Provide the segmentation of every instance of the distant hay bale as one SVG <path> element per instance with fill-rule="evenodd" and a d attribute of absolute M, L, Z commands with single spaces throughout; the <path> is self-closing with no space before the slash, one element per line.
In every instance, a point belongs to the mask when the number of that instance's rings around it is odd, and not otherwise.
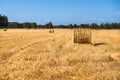
<path fill-rule="evenodd" d="M 50 29 L 49 32 L 50 33 L 54 33 L 54 29 Z"/>
<path fill-rule="evenodd" d="M 91 42 L 91 29 L 89 28 L 78 28 L 74 29 L 74 43 L 80 43 L 84 44 L 85 43 L 90 44 Z"/>
<path fill-rule="evenodd" d="M 4 28 L 3 31 L 7 31 L 7 28 Z"/>

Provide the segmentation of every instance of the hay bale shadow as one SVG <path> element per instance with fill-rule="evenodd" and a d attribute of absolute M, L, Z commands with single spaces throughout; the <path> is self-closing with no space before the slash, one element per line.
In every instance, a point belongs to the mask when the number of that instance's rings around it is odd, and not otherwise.
<path fill-rule="evenodd" d="M 106 45 L 106 43 L 92 43 L 93 47 L 94 46 Z"/>

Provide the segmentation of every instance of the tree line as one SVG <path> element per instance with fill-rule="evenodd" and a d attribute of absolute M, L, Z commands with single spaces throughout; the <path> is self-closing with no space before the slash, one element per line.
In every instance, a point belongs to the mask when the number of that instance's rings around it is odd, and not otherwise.
<path fill-rule="evenodd" d="M 37 25 L 34 21 L 33 23 L 27 22 L 23 23 L 13 22 L 8 22 L 8 24 L 7 28 L 28 28 L 26 29 L 33 28 L 37 28 Z"/>
<path fill-rule="evenodd" d="M 41 28 L 49 28 L 47 29 L 56 28 L 85 28 L 100 29 L 120 29 L 120 23 L 101 23 L 99 26 L 97 23 L 87 24 L 79 24 L 81 25 L 76 24 L 62 25 L 53 25 L 52 22 L 47 23 L 44 25 L 38 25 L 37 23 L 33 22 L 34 23 L 30 22 L 26 22 L 22 23 L 16 22 L 9 22 L 7 16 L 3 15 L 4 16 L 0 15 L 0 28 L 28 28 L 26 29 L 34 28 L 32 29 Z"/>

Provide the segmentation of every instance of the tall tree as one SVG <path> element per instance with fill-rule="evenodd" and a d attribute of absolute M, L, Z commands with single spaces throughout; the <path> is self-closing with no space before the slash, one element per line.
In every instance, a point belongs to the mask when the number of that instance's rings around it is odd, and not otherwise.
<path fill-rule="evenodd" d="M 3 15 L 2 17 L 0 14 L 0 28 L 7 28 L 8 24 L 8 20 L 7 16 Z"/>
<path fill-rule="evenodd" d="M 52 22 L 48 22 L 50 23 L 45 24 L 45 27 L 50 29 L 53 28 Z"/>
<path fill-rule="evenodd" d="M 31 23 L 31 28 L 37 28 L 37 24 L 35 23 Z"/>

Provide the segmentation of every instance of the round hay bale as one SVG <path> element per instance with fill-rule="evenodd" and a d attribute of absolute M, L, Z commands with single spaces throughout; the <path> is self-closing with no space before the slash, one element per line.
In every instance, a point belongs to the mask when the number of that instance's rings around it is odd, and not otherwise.
<path fill-rule="evenodd" d="M 6 27 L 5 29 L 4 27 L 3 31 L 7 31 Z"/>
<path fill-rule="evenodd" d="M 54 29 L 50 29 L 49 32 L 50 33 L 54 33 Z"/>
<path fill-rule="evenodd" d="M 84 43 L 82 44 L 86 43 L 90 44 L 91 42 L 91 29 L 89 28 L 78 28 L 74 29 L 74 43 Z"/>

